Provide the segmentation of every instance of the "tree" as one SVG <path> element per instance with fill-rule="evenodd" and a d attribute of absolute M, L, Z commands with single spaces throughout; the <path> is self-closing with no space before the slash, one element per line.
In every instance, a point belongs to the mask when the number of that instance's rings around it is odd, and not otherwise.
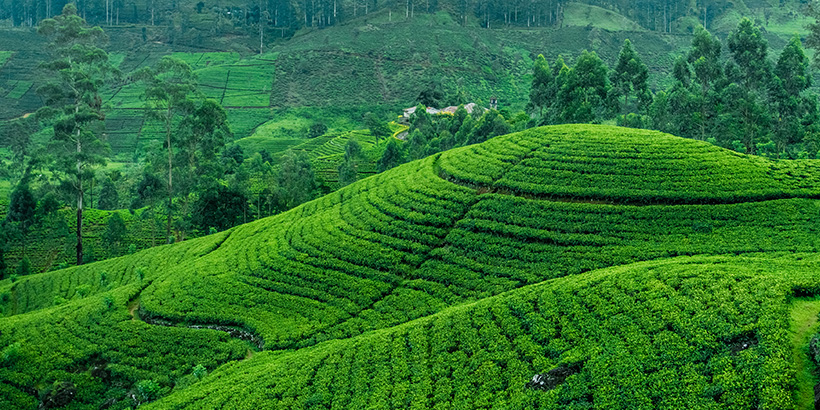
<path fill-rule="evenodd" d="M 106 230 L 104 231 L 103 238 L 105 242 L 105 245 L 113 256 L 120 256 L 122 253 L 122 245 L 127 233 L 127 228 L 119 212 L 113 212 L 106 223 Z"/>
<path fill-rule="evenodd" d="M 721 44 L 719 40 L 702 27 L 698 26 L 693 37 L 692 48 L 687 56 L 687 62 L 692 66 L 699 91 L 697 104 L 699 108 L 699 114 L 695 119 L 700 132 L 700 140 L 707 140 L 707 130 L 713 125 L 714 111 L 717 97 L 713 91 L 716 84 L 723 75 L 720 64 Z"/>
<path fill-rule="evenodd" d="M 354 138 L 350 138 L 347 143 L 345 147 L 345 159 L 349 159 L 356 160 L 361 154 L 362 150 L 360 145 L 358 141 Z"/>
<path fill-rule="evenodd" d="M 803 50 L 800 37 L 795 34 L 783 50 L 775 66 L 773 84 L 771 88 L 771 98 L 777 111 L 776 126 L 774 132 L 777 151 L 784 152 L 788 144 L 799 142 L 807 132 L 804 123 L 813 123 L 816 110 L 815 98 L 802 95 L 812 84 L 809 68 L 809 62 Z"/>
<path fill-rule="evenodd" d="M 809 32 L 806 38 L 806 44 L 807 48 L 814 49 L 815 53 L 813 58 L 813 62 L 816 66 L 820 65 L 820 53 L 816 52 L 820 49 L 820 8 L 818 4 L 814 2 L 809 2 L 807 9 L 807 15 L 815 20 L 807 26 Z"/>
<path fill-rule="evenodd" d="M 416 100 L 418 103 L 427 107 L 440 107 L 441 102 L 444 98 L 444 94 L 440 91 L 438 85 L 431 83 L 419 93 Z"/>
<path fill-rule="evenodd" d="M 247 215 L 247 208 L 248 198 L 242 193 L 220 184 L 215 184 L 201 193 L 193 205 L 192 220 L 192 224 L 195 228 L 205 231 L 212 227 L 219 231 L 223 231 L 237 225 L 242 223 L 244 215 Z"/>
<path fill-rule="evenodd" d="M 651 97 L 648 86 L 648 68 L 641 60 L 639 55 L 635 51 L 630 41 L 626 38 L 620 52 L 617 64 L 611 74 L 610 79 L 612 87 L 611 91 L 616 100 L 623 98 L 621 105 L 621 114 L 626 115 L 630 110 L 630 96 L 634 94 L 638 99 L 637 112 L 645 111 L 651 101 Z"/>
<path fill-rule="evenodd" d="M 181 149 L 179 162 L 182 169 L 178 170 L 181 182 L 176 190 L 181 201 L 181 215 L 185 216 L 177 221 L 182 239 L 188 227 L 191 201 L 195 199 L 195 192 L 207 189 L 218 183 L 220 178 L 225 174 L 220 154 L 225 146 L 225 142 L 233 140 L 233 135 L 227 121 L 227 114 L 224 109 L 216 100 L 206 99 L 199 104 L 191 115 L 182 120 L 178 129 L 178 136 Z"/>
<path fill-rule="evenodd" d="M 308 134 L 310 138 L 315 138 L 320 136 L 324 134 L 328 131 L 328 127 L 324 123 L 320 122 L 315 122 L 310 126 L 308 130 Z"/>
<path fill-rule="evenodd" d="M 9 121 L 0 128 L 0 146 L 7 146 L 11 152 L 12 163 L 10 169 L 15 170 L 19 173 L 20 179 L 27 171 L 28 173 L 33 165 L 32 145 L 31 143 L 32 135 L 38 130 L 39 126 L 34 115 L 26 118 L 20 118 Z"/>
<path fill-rule="evenodd" d="M 106 176 L 103 181 L 101 190 L 99 195 L 98 208 L 104 210 L 113 210 L 119 208 L 119 195 L 113 181 L 110 177 Z"/>
<path fill-rule="evenodd" d="M 502 115 L 497 110 L 488 110 L 481 118 L 473 129 L 473 130 L 466 144 L 475 144 L 480 143 L 497 136 L 507 134 L 511 132 L 511 128 Z"/>
<path fill-rule="evenodd" d="M 388 137 L 392 134 L 389 128 L 385 122 L 380 119 L 376 115 L 371 112 L 365 113 L 364 120 L 365 126 L 369 129 L 371 134 L 375 137 L 377 142 L 384 138 Z"/>
<path fill-rule="evenodd" d="M 391 139 L 386 145 L 384 153 L 377 162 L 377 167 L 379 172 L 382 172 L 392 168 L 404 162 L 404 155 L 401 149 L 395 139 Z"/>
<path fill-rule="evenodd" d="M 316 191 L 318 187 L 315 179 L 315 175 L 310 161 L 306 153 L 302 152 L 295 153 L 291 150 L 285 156 L 281 164 L 278 177 L 278 184 L 282 193 L 282 197 L 286 209 L 292 208 L 315 198 Z"/>
<path fill-rule="evenodd" d="M 26 257 L 26 240 L 30 229 L 34 222 L 35 216 L 35 212 L 37 204 L 24 177 L 24 179 L 14 190 L 11 195 L 8 211 L 5 221 L 19 233 L 22 246 L 22 256 Z"/>
<path fill-rule="evenodd" d="M 189 115 L 195 110 L 194 102 L 190 97 L 196 90 L 196 77 L 190 67 L 185 61 L 165 55 L 157 64 L 155 68 L 146 67 L 133 74 L 134 78 L 145 83 L 146 117 L 161 121 L 165 134 L 165 147 L 167 151 L 167 194 L 166 237 L 170 239 L 173 214 L 174 182 L 173 175 L 176 138 L 172 138 L 175 118 Z"/>
<path fill-rule="evenodd" d="M 51 40 L 55 55 L 53 59 L 42 66 L 52 72 L 57 80 L 38 88 L 38 93 L 42 95 L 47 106 L 40 111 L 56 118 L 50 149 L 57 156 L 54 172 L 73 189 L 76 199 L 77 217 L 76 240 L 77 265 L 83 263 L 82 235 L 85 182 L 93 175 L 92 167 L 105 164 L 105 155 L 109 149 L 92 127 L 105 119 L 99 92 L 105 80 L 114 70 L 109 62 L 107 53 L 98 47 L 106 38 L 100 27 L 88 28 L 84 20 L 78 16 L 76 6 L 67 3 L 60 16 L 42 21 L 38 32 Z"/>
<path fill-rule="evenodd" d="M 529 98 L 528 109 L 531 113 L 538 112 L 538 117 L 543 118 L 544 114 L 544 110 L 548 107 L 554 97 L 554 78 L 550 65 L 541 53 L 533 64 L 532 74 L 533 76 Z"/>
<path fill-rule="evenodd" d="M 8 268 L 6 260 L 5 259 L 4 248 L 1 243 L 0 246 L 0 280 L 6 279 L 7 269 Z"/>
<path fill-rule="evenodd" d="M 162 198 L 162 194 L 164 190 L 162 181 L 153 174 L 150 169 L 145 169 L 141 179 L 136 188 L 135 196 L 130 206 L 131 210 L 147 206 L 148 210 L 141 215 L 143 218 L 150 217 L 152 229 L 152 246 L 155 246 L 156 230 L 156 222 L 155 213 L 156 203 Z"/>
<path fill-rule="evenodd" d="M 357 181 L 358 177 L 357 172 L 357 167 L 355 162 L 350 158 L 346 158 L 338 165 L 339 183 L 340 187 L 343 187 Z"/>
<path fill-rule="evenodd" d="M 757 143 L 765 139 L 770 129 L 771 116 L 767 108 L 765 98 L 768 90 L 772 83 L 772 68 L 768 56 L 767 41 L 763 38 L 759 29 L 748 19 L 743 18 L 736 29 L 728 38 L 728 44 L 732 57 L 732 61 L 728 62 L 725 71 L 728 80 L 739 87 L 728 86 L 723 92 L 722 99 L 726 108 L 724 129 L 730 130 L 736 133 L 738 138 L 745 146 L 747 154 L 754 154 Z"/>
<path fill-rule="evenodd" d="M 732 57 L 735 63 L 739 68 L 742 74 L 742 85 L 750 90 L 755 89 L 761 89 L 769 85 L 772 69 L 770 61 L 768 59 L 768 47 L 767 42 L 758 28 L 748 18 L 744 18 L 739 23 L 736 30 L 731 33 L 728 38 L 728 46 L 731 52 Z"/>
<path fill-rule="evenodd" d="M 571 123 L 584 123 L 600 121 L 606 110 L 605 104 L 609 88 L 607 77 L 607 67 L 595 52 L 588 52 L 584 50 L 573 67 L 567 71 L 562 70 L 559 76 L 562 86 L 558 99 L 562 105 L 561 121 Z"/>

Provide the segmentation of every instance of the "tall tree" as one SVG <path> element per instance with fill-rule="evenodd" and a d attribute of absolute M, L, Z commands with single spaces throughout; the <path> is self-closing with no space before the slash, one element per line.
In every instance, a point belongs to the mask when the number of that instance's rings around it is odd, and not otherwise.
<path fill-rule="evenodd" d="M 719 40 L 711 35 L 704 27 L 698 26 L 695 31 L 691 49 L 687 56 L 687 61 L 692 67 L 698 89 L 696 105 L 700 108 L 698 114 L 694 119 L 699 130 L 701 140 L 707 140 L 707 131 L 713 125 L 714 111 L 716 97 L 714 91 L 715 85 L 723 75 L 720 62 L 721 44 Z"/>
<path fill-rule="evenodd" d="M 167 151 L 167 169 L 166 236 L 170 242 L 173 215 L 174 181 L 173 175 L 176 140 L 174 136 L 174 123 L 179 117 L 191 114 L 194 110 L 195 104 L 190 95 L 196 91 L 196 77 L 190 67 L 185 61 L 165 55 L 157 64 L 155 68 L 146 67 L 134 74 L 134 78 L 143 81 L 146 86 L 144 95 L 146 102 L 146 113 L 148 117 L 160 121 L 164 127 L 165 137 L 165 147 Z"/>
<path fill-rule="evenodd" d="M 608 69 L 603 61 L 599 58 L 595 52 L 588 52 L 584 50 L 570 71 L 564 74 L 563 70 L 559 77 L 562 84 L 562 88 L 559 94 L 559 101 L 563 104 L 561 116 L 561 121 L 569 123 L 583 123 L 600 121 L 604 115 L 606 110 L 605 103 L 609 88 L 607 73 Z"/>
<path fill-rule="evenodd" d="M 391 135 L 391 132 L 387 124 L 371 112 L 365 113 L 364 120 L 365 125 L 370 131 L 371 135 L 373 135 L 377 142 Z"/>
<path fill-rule="evenodd" d="M 286 208 L 289 209 L 308 201 L 314 199 L 318 187 L 315 180 L 315 174 L 310 161 L 306 154 L 302 151 L 295 153 L 290 151 L 285 156 L 281 164 L 278 179 L 279 186 L 282 191 L 282 197 Z"/>
<path fill-rule="evenodd" d="M 736 29 L 728 36 L 728 45 L 733 60 L 742 73 L 742 85 L 749 89 L 761 89 L 767 87 L 771 78 L 772 70 L 771 64 L 768 58 L 768 44 L 761 32 L 749 18 L 744 18 L 739 23 Z"/>
<path fill-rule="evenodd" d="M 9 168 L 19 173 L 14 176 L 21 178 L 28 172 L 34 164 L 34 158 L 32 144 L 32 136 L 38 130 L 39 126 L 36 116 L 30 116 L 26 118 L 19 118 L 5 123 L 0 129 L 0 145 L 8 147 L 11 152 L 12 166 Z"/>
<path fill-rule="evenodd" d="M 20 235 L 22 247 L 22 254 L 25 259 L 26 256 L 26 249 L 27 237 L 30 229 L 34 222 L 35 212 L 37 204 L 32 194 L 25 177 L 22 182 L 15 188 L 11 195 L 8 211 L 5 221 L 10 227 Z"/>
<path fill-rule="evenodd" d="M 2 245 L 2 242 L 0 242 L 0 280 L 5 279 L 7 275 L 6 276 L 7 267 L 8 269 L 7 263 L 5 259 L 4 248 Z"/>
<path fill-rule="evenodd" d="M 635 108 L 637 112 L 644 111 L 648 106 L 651 101 L 651 95 L 648 86 L 648 69 L 634 49 L 629 39 L 626 39 L 621 49 L 617 63 L 610 76 L 610 81 L 612 86 L 611 93 L 617 100 L 623 99 L 620 111 L 624 116 L 631 110 L 630 96 L 635 95 L 638 100 Z"/>
<path fill-rule="evenodd" d="M 134 199 L 130 206 L 131 209 L 135 209 L 145 207 L 149 208 L 140 215 L 144 218 L 151 218 L 152 233 L 151 237 L 152 241 L 152 246 L 156 245 L 155 240 L 157 236 L 156 231 L 156 225 L 155 210 L 157 202 L 161 200 L 163 188 L 162 181 L 153 174 L 150 169 L 145 169 L 141 179 L 136 188 Z"/>
<path fill-rule="evenodd" d="M 104 232 L 103 237 L 105 244 L 109 251 L 110 255 L 114 257 L 122 255 L 123 246 L 123 242 L 127 234 L 127 228 L 119 212 L 113 212 L 106 223 L 106 228 Z"/>
<path fill-rule="evenodd" d="M 404 162 L 404 154 L 394 138 L 389 140 L 381 157 L 377 162 L 378 171 L 381 172 L 392 168 Z"/>
<path fill-rule="evenodd" d="M 42 113 L 55 115 L 54 133 L 49 150 L 56 154 L 55 171 L 72 189 L 76 197 L 77 216 L 76 241 L 77 265 L 83 264 L 83 248 L 82 239 L 85 181 L 93 176 L 92 167 L 105 164 L 105 156 L 108 152 L 108 145 L 101 140 L 94 126 L 104 120 L 100 90 L 106 77 L 115 72 L 106 53 L 99 47 L 105 40 L 105 35 L 99 27 L 88 28 L 84 19 L 78 16 L 76 7 L 70 3 L 65 6 L 61 15 L 41 22 L 38 32 L 51 40 L 54 58 L 42 66 L 55 74 L 56 80 L 37 89 L 44 98 L 47 106 Z"/>
<path fill-rule="evenodd" d="M 224 109 L 216 100 L 206 99 L 197 106 L 193 113 L 182 120 L 177 132 L 182 150 L 179 154 L 181 167 L 178 171 L 182 183 L 178 184 L 178 196 L 181 200 L 181 209 L 180 214 L 186 218 L 178 219 L 180 233 L 183 237 L 189 227 L 190 207 L 197 190 L 211 189 L 224 174 L 223 164 L 220 154 L 225 146 L 225 142 L 233 140 L 233 135 L 227 121 L 227 114 Z"/>
<path fill-rule="evenodd" d="M 544 118 L 544 111 L 548 106 L 554 96 L 554 78 L 552 70 L 548 63 L 541 53 L 533 63 L 532 74 L 533 78 L 529 96 L 528 110 L 532 113 L 538 112 L 539 119 Z"/>
<path fill-rule="evenodd" d="M 803 50 L 801 41 L 799 36 L 795 35 L 782 51 L 775 66 L 773 84 L 771 88 L 771 98 L 777 112 L 776 125 L 774 132 L 778 152 L 783 152 L 788 144 L 799 142 L 805 136 L 805 129 L 804 122 L 814 122 L 812 117 L 816 112 L 816 99 L 802 94 L 812 85 L 811 76 L 809 72 L 809 62 Z"/>
<path fill-rule="evenodd" d="M 731 33 L 728 39 L 728 45 L 732 58 L 726 69 L 728 80 L 737 84 L 740 90 L 728 86 L 723 96 L 723 100 L 728 111 L 727 115 L 734 115 L 735 119 L 729 122 L 738 122 L 732 128 L 736 130 L 741 129 L 743 133 L 741 140 L 746 147 L 746 153 L 751 154 L 755 153 L 756 144 L 766 137 L 769 131 L 770 116 L 766 107 L 765 97 L 772 81 L 772 68 L 768 56 L 768 46 L 759 29 L 748 19 L 744 18 L 738 25 L 737 29 Z"/>
<path fill-rule="evenodd" d="M 104 210 L 113 210 L 119 208 L 119 195 L 113 180 L 109 176 L 105 176 L 103 181 L 101 190 L 99 195 L 98 208 Z"/>

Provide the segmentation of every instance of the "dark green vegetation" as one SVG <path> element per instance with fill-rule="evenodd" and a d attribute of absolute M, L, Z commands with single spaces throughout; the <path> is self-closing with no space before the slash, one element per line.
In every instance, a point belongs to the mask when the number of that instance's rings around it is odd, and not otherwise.
<path fill-rule="evenodd" d="M 139 404 L 130 393 L 164 396 L 153 408 L 525 408 L 794 408 L 796 378 L 789 320 L 791 299 L 820 293 L 817 250 L 819 188 L 816 159 L 775 162 L 660 133 L 604 126 L 565 125 L 532 129 L 414 161 L 353 184 L 277 216 L 242 225 L 225 232 L 98 263 L 0 282 L 5 318 L 0 320 L 0 344 L 3 348 L 2 395 L 6 405 L 33 408 L 41 400 L 75 388 L 71 408 L 96 408 L 108 399 L 117 399 L 116 409 Z M 524 387 L 533 376 L 556 370 L 563 375 L 547 391 Z M 599 172 L 597 179 L 554 158 L 569 158 Z M 632 181 L 634 197 L 624 194 L 621 181 Z M 232 331 L 233 339 L 224 332 L 186 327 L 197 325 Z M 193 371 L 199 365 L 210 373 L 200 381 Z M 216 369 L 261 348 L 264 352 Z"/>

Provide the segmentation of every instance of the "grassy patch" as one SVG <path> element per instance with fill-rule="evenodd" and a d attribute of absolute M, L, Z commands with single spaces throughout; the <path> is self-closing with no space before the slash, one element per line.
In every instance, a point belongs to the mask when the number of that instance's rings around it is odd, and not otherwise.
<path fill-rule="evenodd" d="M 798 409 L 810 409 L 814 404 L 814 387 L 818 382 L 816 366 L 810 356 L 808 345 L 810 340 L 818 332 L 818 314 L 820 314 L 820 296 L 809 299 L 795 299 L 791 306 L 791 323 L 790 328 L 792 347 L 792 359 L 795 364 L 797 381 L 796 402 Z"/>
<path fill-rule="evenodd" d="M 0 51 L 0 68 L 2 68 L 8 60 L 12 57 L 13 53 L 14 52 L 8 51 Z"/>
<path fill-rule="evenodd" d="M 613 11 L 596 6 L 580 3 L 571 2 L 564 5 L 564 15 L 563 24 L 566 26 L 579 26 L 583 27 L 587 26 L 600 28 L 611 31 L 645 31 L 645 29 L 638 24 L 624 16 Z"/>

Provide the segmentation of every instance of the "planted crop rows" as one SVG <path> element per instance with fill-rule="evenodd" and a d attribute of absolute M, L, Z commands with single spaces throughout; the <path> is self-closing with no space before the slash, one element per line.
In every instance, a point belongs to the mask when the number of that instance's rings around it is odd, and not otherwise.
<path fill-rule="evenodd" d="M 576 144 L 571 144 L 568 127 L 535 129 L 412 162 L 363 180 L 281 214 L 213 235 L 90 265 L 0 282 L 0 350 L 14 360 L 0 369 L 0 402 L 31 408 L 36 387 L 67 379 L 89 392 L 105 391 L 113 397 L 140 380 L 151 379 L 174 391 L 154 408 L 549 408 L 625 408 L 782 409 L 791 407 L 790 347 L 786 333 L 789 296 L 820 293 L 816 275 L 820 204 L 811 194 L 817 189 L 812 162 L 761 161 L 662 136 L 653 152 L 652 133 L 613 137 L 617 148 L 594 155 L 596 137 L 618 129 L 580 125 Z M 600 177 L 600 185 L 578 185 L 584 192 L 567 197 L 551 188 L 512 188 L 527 175 L 553 175 L 540 165 L 547 160 L 571 165 L 579 161 L 595 163 L 639 184 L 658 177 L 658 188 L 651 200 L 675 203 L 633 204 L 612 194 L 616 180 Z M 676 163 L 675 145 L 683 154 L 705 159 L 692 169 L 721 176 L 722 163 L 737 163 L 738 180 L 718 183 L 724 190 L 704 201 L 745 198 L 748 183 L 766 187 L 776 200 L 711 204 L 688 203 L 675 183 L 694 182 Z M 352 133 L 314 138 L 300 145 L 318 164 L 341 155 L 348 137 L 367 138 Z M 285 351 L 260 353 L 245 362 L 228 364 L 186 390 L 179 381 L 199 362 L 211 370 L 256 348 Z M 211 330 L 186 328 L 191 325 L 234 327 L 256 335 L 262 342 L 256 347 Z M 648 160 L 630 152 L 630 145 L 651 153 L 669 166 L 644 169 L 646 178 L 633 171 Z M 562 373 L 546 390 L 525 387 L 535 374 Z M 620 155 L 638 165 L 620 170 L 611 159 Z M 78 399 L 77 408 L 98 408 L 101 403 Z M 561 162 L 547 150 L 554 148 L 574 160 Z M 55 357 L 34 354 L 56 345 Z M 92 376 L 99 364 L 111 377 Z M 603 201 L 591 200 L 588 192 L 601 194 Z"/>

